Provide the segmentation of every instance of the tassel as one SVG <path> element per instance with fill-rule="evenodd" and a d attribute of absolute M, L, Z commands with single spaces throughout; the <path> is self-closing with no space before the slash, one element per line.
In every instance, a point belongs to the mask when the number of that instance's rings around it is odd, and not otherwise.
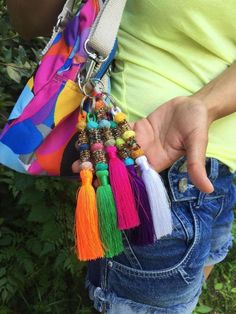
<path fill-rule="evenodd" d="M 123 160 L 127 168 L 129 175 L 130 182 L 134 193 L 135 201 L 139 216 L 140 220 L 140 225 L 132 230 L 128 234 L 131 242 L 137 245 L 146 245 L 154 243 L 154 230 L 149 202 L 147 193 L 143 182 L 136 172 L 134 165 L 134 160 L 129 157 L 129 151 L 124 140 L 119 136 L 121 135 L 117 126 L 116 122 L 112 121 L 111 126 L 114 138 L 116 139 L 116 146 L 118 150 L 120 158 Z"/>
<path fill-rule="evenodd" d="M 165 188 L 160 176 L 149 164 L 145 156 L 141 156 L 135 159 L 137 164 L 140 168 L 142 173 L 142 178 L 146 188 L 148 196 L 151 209 L 154 226 L 156 236 L 157 240 L 166 235 L 171 234 L 172 230 L 172 220 L 171 213 L 168 196 Z"/>
<path fill-rule="evenodd" d="M 124 248 L 123 246 L 122 239 L 121 231 L 117 227 L 117 220 L 116 209 L 114 200 L 110 184 L 108 182 L 108 170 L 101 170 L 96 172 L 98 178 L 101 185 L 97 189 L 97 194 L 96 192 L 98 210 L 99 218 L 99 227 L 100 231 L 101 239 L 105 247 L 105 256 L 110 258 L 122 252 Z"/>
<path fill-rule="evenodd" d="M 109 174 L 111 186 L 116 204 L 118 221 L 118 227 L 120 230 L 124 230 L 132 228 L 138 226 L 140 223 L 138 214 L 135 206 L 135 202 L 134 197 L 131 186 L 129 180 L 128 173 L 124 163 L 120 160 L 117 154 L 117 150 L 115 146 L 115 140 L 112 133 L 111 126 L 111 122 L 107 120 L 107 109 L 102 101 L 96 103 L 96 110 L 97 118 L 99 122 L 99 126 L 109 159 Z"/>
<path fill-rule="evenodd" d="M 130 151 L 130 156 L 135 160 L 136 164 L 140 167 L 142 174 L 142 178 L 145 185 L 149 201 L 156 238 L 159 239 L 163 236 L 172 233 L 172 220 L 171 213 L 168 196 L 165 188 L 160 176 L 155 170 L 151 168 L 142 150 L 136 141 L 135 137 L 135 133 L 130 127 L 126 119 L 126 115 L 120 111 L 120 110 L 117 106 L 116 110 L 111 111 L 114 116 L 114 120 L 118 125 L 123 139 L 126 143 Z"/>
<path fill-rule="evenodd" d="M 104 252 L 101 240 L 100 239 L 98 223 L 98 216 L 96 202 L 96 198 L 95 191 L 92 185 L 92 181 L 93 175 L 91 169 L 82 169 L 80 172 L 82 182 L 82 186 L 79 190 L 77 198 L 77 204 L 75 216 L 75 224 L 76 246 L 76 251 L 77 255 L 81 261 L 85 261 L 100 258 L 104 256 Z"/>
<path fill-rule="evenodd" d="M 127 170 L 123 162 L 118 158 L 117 154 L 117 150 L 115 146 L 107 146 L 106 151 L 109 157 L 109 168 L 110 180 L 112 189 L 116 203 L 116 205 L 118 212 L 118 226 L 120 230 L 123 230 L 133 228 L 140 224 L 139 217 L 135 206 L 135 202 L 134 197 L 130 183 Z"/>
<path fill-rule="evenodd" d="M 131 242 L 137 245 L 146 245 L 154 243 L 154 229 L 149 201 L 146 189 L 144 184 L 142 180 L 138 175 L 133 164 L 127 165 L 130 177 L 131 185 L 134 192 L 136 202 L 136 206 L 138 210 L 140 221 L 140 225 L 132 230 L 131 229 L 130 235 Z"/>
<path fill-rule="evenodd" d="M 121 234 L 117 227 L 117 221 L 116 210 L 113 196 L 112 192 L 111 187 L 108 183 L 108 166 L 102 138 L 101 132 L 96 121 L 96 117 L 89 114 L 88 117 L 87 129 L 89 136 L 90 149 L 93 161 L 95 165 L 96 173 L 99 179 L 100 185 L 97 190 L 96 194 L 99 218 L 99 226 L 101 238 L 103 242 L 105 249 L 105 257 L 112 257 L 122 252 L 123 250 L 123 246 Z"/>

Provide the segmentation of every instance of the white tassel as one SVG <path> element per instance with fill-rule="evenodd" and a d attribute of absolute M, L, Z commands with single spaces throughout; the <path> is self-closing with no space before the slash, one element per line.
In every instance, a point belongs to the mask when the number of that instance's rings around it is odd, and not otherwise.
<path fill-rule="evenodd" d="M 160 176 L 150 165 L 147 160 L 146 156 L 140 156 L 135 160 L 140 169 L 142 173 L 142 178 L 146 188 L 149 200 L 156 237 L 158 239 L 166 235 L 171 234 L 172 230 L 172 219 L 170 207 L 170 203 L 168 195 L 164 185 Z"/>

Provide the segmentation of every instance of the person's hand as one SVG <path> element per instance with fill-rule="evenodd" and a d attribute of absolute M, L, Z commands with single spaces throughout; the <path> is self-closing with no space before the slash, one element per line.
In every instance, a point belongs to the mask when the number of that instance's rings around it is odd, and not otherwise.
<path fill-rule="evenodd" d="M 136 137 L 137 141 L 144 151 L 151 165 L 159 172 L 167 168 L 181 156 L 187 155 L 187 167 L 190 178 L 194 185 L 202 191 L 208 193 L 213 192 L 214 188 L 207 176 L 205 166 L 205 156 L 208 139 L 208 132 L 209 126 L 212 121 L 209 116 L 207 106 L 201 100 L 197 100 L 193 97 L 178 97 L 167 102 L 150 114 L 147 118 L 139 120 L 133 124 L 131 124 L 133 129 L 136 133 Z"/>

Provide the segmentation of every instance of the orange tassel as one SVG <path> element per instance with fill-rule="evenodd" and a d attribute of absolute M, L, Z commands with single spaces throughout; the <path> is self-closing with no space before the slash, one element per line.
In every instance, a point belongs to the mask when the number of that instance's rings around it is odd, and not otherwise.
<path fill-rule="evenodd" d="M 81 261 L 93 260 L 94 259 L 101 258 L 104 256 L 104 252 L 103 245 L 101 241 L 99 233 L 98 216 L 96 201 L 96 196 L 95 191 L 92 185 L 93 174 L 91 169 L 82 169 L 80 172 L 81 179 L 82 181 L 82 185 L 78 192 L 77 197 L 77 204 L 75 216 L 75 230 L 76 254 Z"/>

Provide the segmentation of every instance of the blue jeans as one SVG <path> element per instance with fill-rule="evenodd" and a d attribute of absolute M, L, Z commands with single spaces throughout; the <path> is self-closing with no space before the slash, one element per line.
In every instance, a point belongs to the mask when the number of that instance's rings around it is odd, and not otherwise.
<path fill-rule="evenodd" d="M 151 313 L 166 314 L 190 314 L 196 306 L 204 280 L 204 266 L 218 263 L 225 258 L 232 243 L 232 236 L 231 231 L 233 220 L 233 209 L 236 202 L 236 189 L 233 183 L 233 174 L 229 172 L 227 167 L 214 158 L 208 158 L 206 164 L 208 175 L 215 188 L 214 193 L 208 194 L 201 192 L 191 184 L 187 172 L 185 158 L 181 158 L 173 164 L 171 168 L 161 174 L 168 191 L 171 200 L 174 229 L 171 235 L 162 238 L 152 245 L 144 246 L 136 246 L 131 244 L 126 233 L 122 233 L 126 247 L 124 253 L 112 259 L 105 259 L 89 262 L 86 284 L 89 289 L 90 298 L 94 301 L 94 307 L 100 312 L 111 314 L 147 314 Z"/>

